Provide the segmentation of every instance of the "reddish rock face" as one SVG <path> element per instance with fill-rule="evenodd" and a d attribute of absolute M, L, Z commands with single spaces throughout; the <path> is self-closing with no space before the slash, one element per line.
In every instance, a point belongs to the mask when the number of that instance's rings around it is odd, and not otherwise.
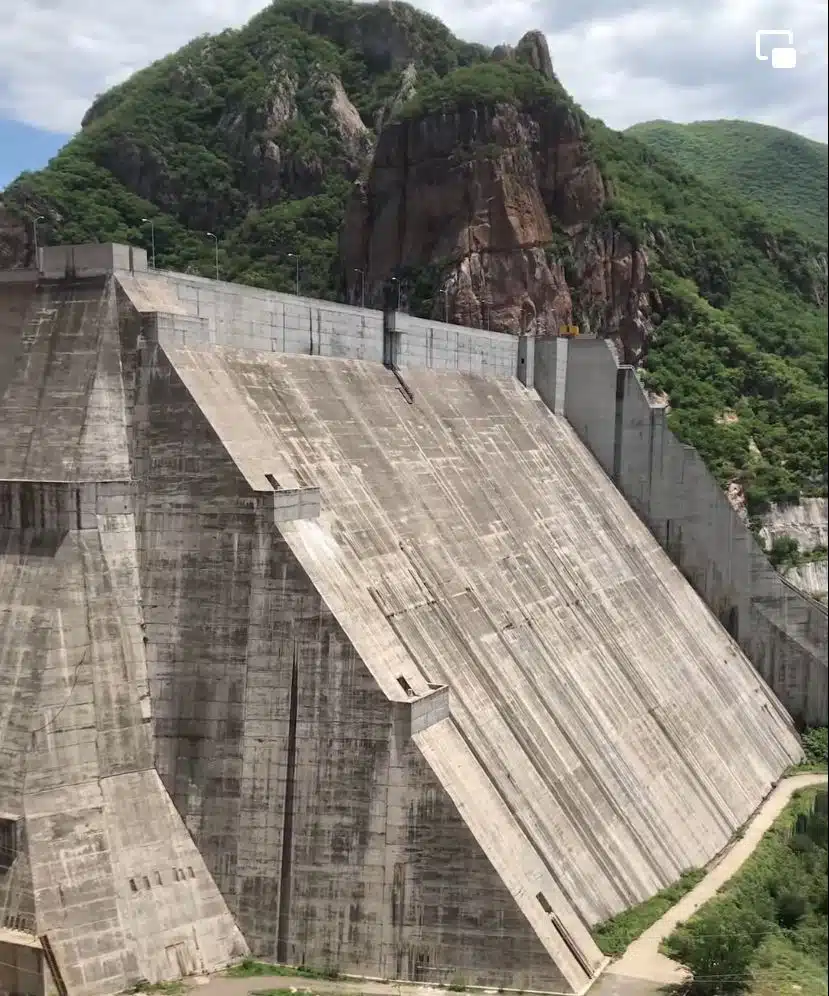
<path fill-rule="evenodd" d="M 642 249 L 635 249 L 625 237 L 607 225 L 589 228 L 575 237 L 575 283 L 579 288 L 580 320 L 586 329 L 611 339 L 615 342 L 620 360 L 625 363 L 637 364 L 642 360 L 646 337 L 650 329 L 649 279 L 647 253 Z"/>
<path fill-rule="evenodd" d="M 382 131 L 368 179 L 358 185 L 347 213 L 342 246 L 352 300 L 361 292 L 359 271 L 365 271 L 366 302 L 379 305 L 384 284 L 398 271 L 434 266 L 440 273 L 432 314 L 461 324 L 519 334 L 550 334 L 564 324 L 578 323 L 584 331 L 615 338 L 627 363 L 640 358 L 647 328 L 647 258 L 599 218 L 607 196 L 602 174 L 591 156 L 577 113 L 567 106 L 532 113 L 503 105 L 394 123 Z"/>

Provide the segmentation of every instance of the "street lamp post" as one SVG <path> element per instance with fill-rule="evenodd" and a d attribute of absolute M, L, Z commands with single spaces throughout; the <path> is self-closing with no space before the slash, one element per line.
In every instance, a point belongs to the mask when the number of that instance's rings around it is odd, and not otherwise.
<path fill-rule="evenodd" d="M 299 271 L 300 262 L 298 254 L 293 253 L 289 253 L 287 257 L 295 260 L 295 292 L 296 296 L 300 296 L 300 269 Z"/>
<path fill-rule="evenodd" d="M 151 227 L 151 265 L 154 270 L 156 267 L 156 255 L 154 229 L 154 222 L 152 219 L 144 218 L 142 220 L 143 223 L 149 223 Z"/>
<path fill-rule="evenodd" d="M 215 246 L 215 272 L 217 282 L 220 278 L 219 271 L 219 247 L 217 235 L 211 232 L 207 232 L 206 235 L 214 240 Z"/>
<path fill-rule="evenodd" d="M 397 309 L 398 313 L 401 309 L 402 285 L 400 279 L 396 277 L 392 277 L 392 281 L 397 287 Z"/>
<path fill-rule="evenodd" d="M 38 235 L 38 223 L 47 219 L 43 216 L 37 216 L 33 222 L 33 233 L 34 251 L 35 267 L 38 271 L 40 269 Z"/>
<path fill-rule="evenodd" d="M 361 307 L 364 308 L 365 306 L 365 274 L 364 270 L 355 267 L 355 273 L 360 274 L 361 280 Z"/>

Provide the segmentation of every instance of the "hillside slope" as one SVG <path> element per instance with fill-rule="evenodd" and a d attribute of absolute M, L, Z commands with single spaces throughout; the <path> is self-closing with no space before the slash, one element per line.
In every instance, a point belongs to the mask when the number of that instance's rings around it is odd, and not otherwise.
<path fill-rule="evenodd" d="M 625 133 L 640 140 L 656 151 L 672 157 L 684 168 L 704 181 L 721 186 L 733 196 L 749 198 L 795 227 L 807 237 L 826 244 L 829 230 L 829 147 L 785 130 L 756 123 L 736 120 L 717 120 L 683 124 L 664 121 L 651 121 L 632 126 Z"/>
<path fill-rule="evenodd" d="M 359 4 L 341 0 L 277 0 L 241 29 L 198 39 L 95 100 L 81 131 L 42 172 L 24 174 L 6 189 L 0 209 L 0 265 L 23 265 L 33 255 L 28 220 L 41 214 L 40 237 L 55 244 L 110 240 L 155 246 L 157 266 L 213 276 L 215 232 L 222 278 L 291 292 L 298 278 L 303 293 L 377 304 L 393 289 L 411 312 L 509 331 L 549 332 L 565 321 L 614 340 L 627 360 L 644 366 L 649 387 L 671 400 L 673 428 L 697 448 L 723 485 L 733 482 L 753 515 L 774 502 L 827 492 L 826 248 L 693 177 L 643 143 L 588 118 L 558 83 L 543 34 L 531 32 L 516 45 L 489 50 L 457 40 L 439 21 L 403 3 Z"/>

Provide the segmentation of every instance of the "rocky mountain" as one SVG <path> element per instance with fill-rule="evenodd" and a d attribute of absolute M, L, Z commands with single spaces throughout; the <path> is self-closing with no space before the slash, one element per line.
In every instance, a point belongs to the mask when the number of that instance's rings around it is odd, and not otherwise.
<path fill-rule="evenodd" d="M 757 123 L 735 120 L 716 120 L 682 124 L 665 121 L 651 121 L 635 125 L 626 132 L 655 150 L 676 160 L 686 169 L 706 182 L 719 186 L 731 196 L 747 197 L 810 238 L 826 245 L 829 226 L 829 146 L 782 129 Z"/>
<path fill-rule="evenodd" d="M 617 340 L 621 353 L 632 362 L 641 357 L 648 321 L 648 280 L 646 256 L 611 226 L 595 226 L 609 198 L 605 181 L 586 140 L 583 116 L 557 83 L 544 36 L 532 31 L 513 50 L 500 53 L 500 62 L 458 73 L 452 86 L 463 85 L 465 75 L 472 101 L 465 104 L 439 87 L 409 101 L 381 132 L 370 170 L 350 200 L 342 241 L 342 257 L 351 298 L 365 281 L 367 301 L 379 305 L 392 277 L 397 277 L 414 307 L 468 325 L 524 334 L 549 334 L 572 322 Z M 489 89 L 494 99 L 480 101 Z"/>
<path fill-rule="evenodd" d="M 538 31 L 491 51 L 456 39 L 439 21 L 401 2 L 351 3 L 346 0 L 277 0 L 242 29 L 198 39 L 95 100 L 78 134 L 43 171 L 20 176 L 1 196 L 0 265 L 24 265 L 32 256 L 31 219 L 41 215 L 40 239 L 66 243 L 111 239 L 155 246 L 157 266 L 213 274 L 215 232 L 223 278 L 291 291 L 298 271 L 302 292 L 379 306 L 394 296 L 411 312 L 514 333 L 546 334 L 567 323 L 614 340 L 622 358 L 642 366 L 642 376 L 654 393 L 670 402 L 673 427 L 694 445 L 749 513 L 826 490 L 826 247 L 686 172 L 676 162 L 588 117 L 560 85 L 546 40 Z"/>

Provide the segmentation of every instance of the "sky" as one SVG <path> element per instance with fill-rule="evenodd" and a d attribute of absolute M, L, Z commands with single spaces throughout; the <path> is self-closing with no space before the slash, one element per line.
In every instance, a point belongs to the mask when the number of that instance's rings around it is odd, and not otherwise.
<path fill-rule="evenodd" d="M 776 125 L 823 142 L 827 141 L 827 4 L 813 0 L 460 0 L 420 0 L 415 5 L 440 17 L 459 37 L 491 45 L 515 41 L 532 27 L 547 34 L 555 71 L 566 88 L 588 113 L 619 129 L 640 121 L 663 119 L 678 121 L 741 118 Z M 115 0 L 0 0 L 0 189 L 22 170 L 41 168 L 79 127 L 82 115 L 96 95 L 198 35 L 241 25 L 268 3 L 257 0 Z M 784 37 L 764 39 L 761 55 L 775 47 L 795 47 L 797 64 L 788 70 L 756 59 L 755 37 L 758 30 L 793 31 L 793 46 Z"/>

